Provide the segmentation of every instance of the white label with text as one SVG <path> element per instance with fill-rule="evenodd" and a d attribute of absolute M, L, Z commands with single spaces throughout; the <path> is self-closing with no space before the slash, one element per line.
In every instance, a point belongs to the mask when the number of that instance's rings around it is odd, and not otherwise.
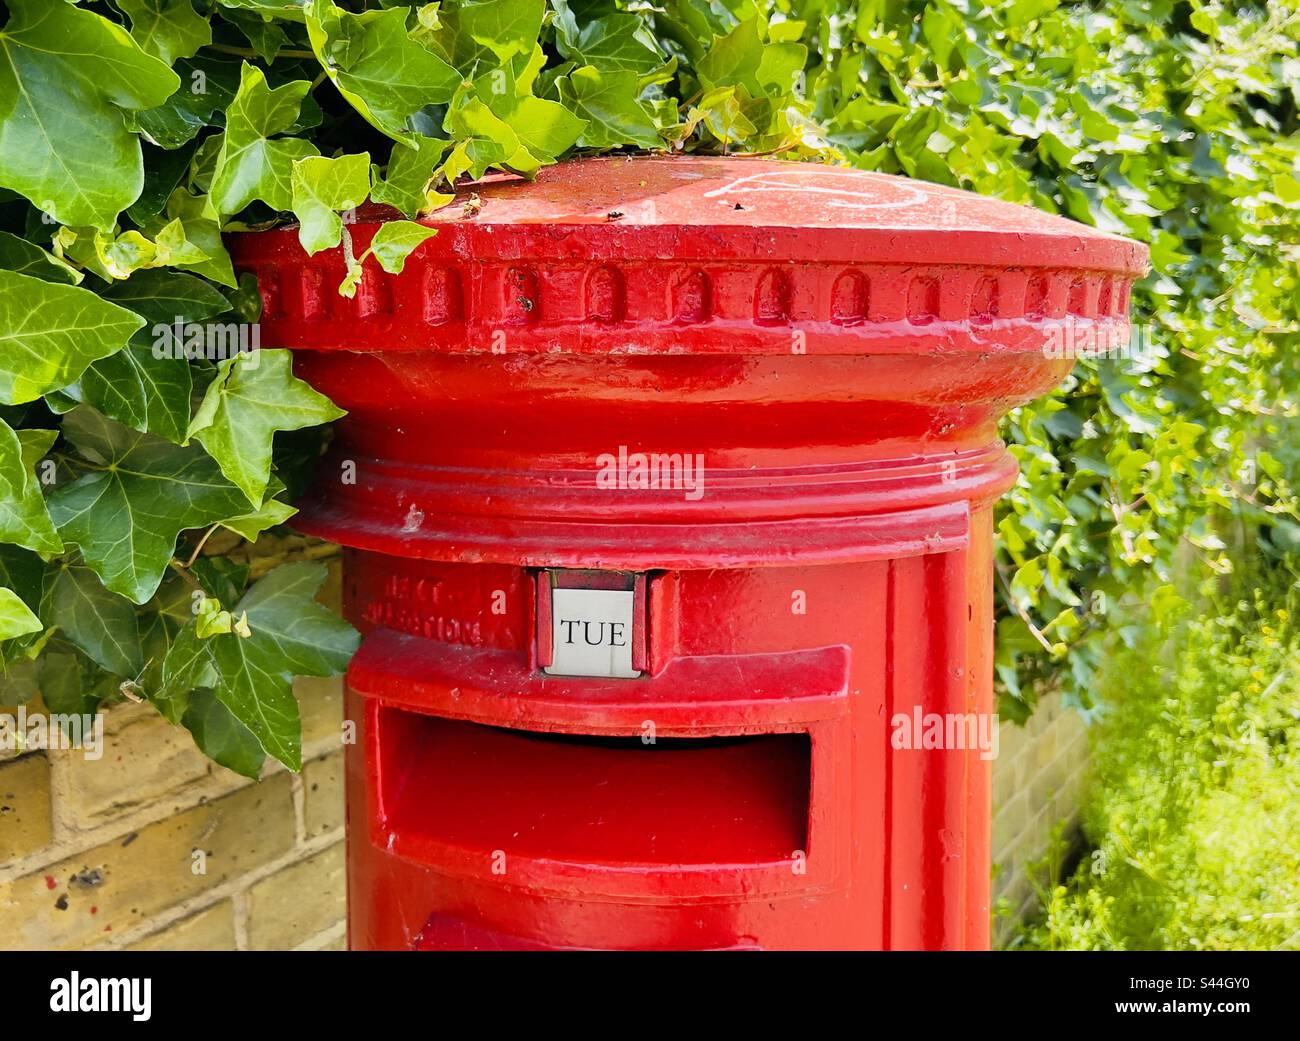
<path fill-rule="evenodd" d="M 633 620 L 634 591 L 628 590 L 554 588 L 552 592 L 552 664 L 544 670 L 553 675 L 619 677 L 630 678 L 640 675 L 632 666 Z"/>

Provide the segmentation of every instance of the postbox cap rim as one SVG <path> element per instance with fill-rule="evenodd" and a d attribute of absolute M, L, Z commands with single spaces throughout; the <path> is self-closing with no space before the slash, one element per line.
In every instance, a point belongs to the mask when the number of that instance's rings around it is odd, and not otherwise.
<path fill-rule="evenodd" d="M 1016 266 L 1064 266 L 1140 276 L 1148 271 L 1147 247 L 1132 240 L 1044 211 L 943 185 L 849 167 L 745 157 L 641 156 L 581 158 L 541 169 L 534 180 L 499 173 L 461 187 L 456 202 L 422 219 L 423 224 L 493 241 L 504 253 L 512 250 L 507 229 L 514 229 L 535 247 L 537 226 L 581 228 L 587 237 L 612 237 L 632 258 L 644 238 L 648 256 L 663 247 L 662 231 L 676 230 L 678 255 L 690 252 L 692 236 L 712 254 L 738 259 L 942 261 Z M 357 225 L 378 225 L 402 216 L 390 207 L 368 204 L 356 212 Z"/>

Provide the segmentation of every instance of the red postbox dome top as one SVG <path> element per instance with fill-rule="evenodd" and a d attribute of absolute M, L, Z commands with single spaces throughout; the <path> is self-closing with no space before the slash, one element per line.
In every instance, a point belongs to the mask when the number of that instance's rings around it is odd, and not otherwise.
<path fill-rule="evenodd" d="M 498 175 L 461 188 L 456 201 L 422 221 L 439 232 L 411 255 L 401 276 L 386 275 L 371 261 L 354 300 L 336 296 L 345 269 L 339 249 L 307 258 L 292 227 L 230 237 L 236 265 L 259 275 L 264 303 L 263 343 L 321 349 L 431 348 L 451 352 L 492 350 L 504 335 L 510 350 L 553 353 L 772 353 L 789 351 L 792 330 L 804 332 L 800 349 L 841 353 L 885 353 L 978 346 L 982 349 L 1042 345 L 1042 324 L 1077 318 L 1097 336 L 1127 337 L 1127 304 L 1132 281 L 1147 271 L 1147 248 L 1135 242 L 1053 215 L 944 186 L 862 170 L 760 159 L 717 157 L 608 157 L 572 161 L 542 169 L 534 181 Z M 395 210 L 363 206 L 350 229 L 358 255 Z"/>
<path fill-rule="evenodd" d="M 1040 264 L 1047 250 L 1052 262 L 1139 275 L 1146 272 L 1146 249 L 1139 244 L 1054 215 L 941 185 L 873 172 L 819 164 L 722 157 L 619 157 L 578 160 L 542 169 L 533 182 L 512 176 L 495 176 L 462 190 L 478 197 L 470 206 L 452 204 L 423 222 L 436 227 L 473 221 L 499 241 L 524 224 L 556 228 L 604 226 L 634 255 L 636 240 L 669 229 L 681 229 L 680 256 L 703 253 L 689 244 L 692 236 L 729 256 L 768 260 L 909 260 L 914 262 Z M 389 212 L 377 207 L 362 212 L 362 219 L 382 219 Z"/>

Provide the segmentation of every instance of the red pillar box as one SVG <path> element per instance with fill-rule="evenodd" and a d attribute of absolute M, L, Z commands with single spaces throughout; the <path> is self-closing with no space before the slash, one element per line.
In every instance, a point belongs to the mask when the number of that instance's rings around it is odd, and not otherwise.
<path fill-rule="evenodd" d="M 995 425 L 1008 409 L 1048 390 L 1070 370 L 1072 346 L 1127 343 L 1129 284 L 1146 269 L 1143 247 L 1055 217 L 934 185 L 858 171 L 748 159 L 623 158 L 580 161 L 476 186 L 480 207 L 449 206 L 430 220 L 438 230 L 395 277 L 370 268 L 355 299 L 336 296 L 344 265 L 337 251 L 306 258 L 291 229 L 234 237 L 238 264 L 260 276 L 264 343 L 297 348 L 297 372 L 350 411 L 303 507 L 301 528 L 345 545 L 346 613 L 366 636 L 349 672 L 347 710 L 360 735 L 348 752 L 350 944 L 355 948 L 984 948 L 988 941 L 993 501 L 1016 477 Z M 358 255 L 389 213 L 373 209 L 350 226 Z"/>

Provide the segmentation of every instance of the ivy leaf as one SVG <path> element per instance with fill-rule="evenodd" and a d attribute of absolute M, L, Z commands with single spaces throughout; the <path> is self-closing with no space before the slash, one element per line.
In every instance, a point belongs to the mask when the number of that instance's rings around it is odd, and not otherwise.
<path fill-rule="evenodd" d="M 16 593 L 30 610 L 39 615 L 40 613 L 45 564 L 36 553 L 13 545 L 0 544 L 0 584 Z M 14 683 L 26 690 L 28 676 L 18 674 L 5 668 L 5 662 L 23 659 L 27 665 L 33 664 L 25 653 L 42 637 L 35 632 L 9 640 L 0 650 L 0 703 L 4 698 L 7 684 L 11 693 L 22 693 L 14 688 Z"/>
<path fill-rule="evenodd" d="M 14 404 L 29 401 L 74 382 L 90 363 L 118 351 L 144 322 L 136 315 L 80 287 L 56 284 L 13 272 L 0 270 L 0 404 Z"/>
<path fill-rule="evenodd" d="M 249 504 L 260 508 L 265 495 L 270 473 L 273 433 L 278 430 L 296 430 L 332 421 L 346 413 L 292 374 L 291 351 L 267 349 L 235 356 L 222 362 L 191 424 L 188 434 L 198 440 L 217 462 L 223 473 L 245 493 Z M 236 516 L 241 510 L 231 508 L 223 516 Z"/>
<path fill-rule="evenodd" d="M 284 31 L 274 20 L 249 12 L 231 10 L 224 13 L 225 20 L 236 26 L 260 57 L 269 63 L 274 61 L 280 50 L 289 43 L 288 37 Z"/>
<path fill-rule="evenodd" d="M 575 115 L 560 103 L 529 96 L 503 95 L 492 99 L 491 106 L 493 113 L 514 129 L 519 141 L 532 156 L 544 163 L 551 163 L 573 146 L 583 134 L 588 122 Z"/>
<path fill-rule="evenodd" d="M 122 27 L 97 14 L 65 2 L 50 3 L 46 0 L 8 0 L 10 19 L 0 31 L 0 96 L 7 100 L 0 108 L 0 184 L 13 188 L 66 225 L 107 227 L 139 196 L 143 182 L 143 164 L 139 141 L 125 126 L 121 109 L 148 109 L 162 104 L 179 86 L 179 79 L 164 63 L 142 51 Z"/>
<path fill-rule="evenodd" d="M 311 84 L 304 80 L 292 81 L 274 89 L 268 87 L 264 73 L 254 66 L 243 64 L 238 92 L 226 113 L 226 127 L 217 156 L 210 194 L 213 205 L 222 214 L 235 214 L 258 198 L 275 210 L 289 210 L 292 204 L 291 176 L 294 161 L 318 154 L 316 146 L 301 138 L 270 138 L 291 128 L 299 117 L 302 102 Z"/>
<path fill-rule="evenodd" d="M 194 139 L 205 127 L 220 125 L 224 111 L 234 99 L 239 83 L 240 65 L 236 62 L 202 55 L 176 62 L 174 70 L 181 78 L 181 87 L 161 105 L 154 108 L 128 114 L 127 123 L 130 128 L 141 132 L 163 149 L 176 150 Z M 146 192 L 148 185 L 150 163 L 146 162 Z"/>
<path fill-rule="evenodd" d="M 198 748 L 217 763 L 241 775 L 255 779 L 259 777 L 267 756 L 256 735 L 239 721 L 232 711 L 207 687 L 199 687 L 190 694 L 181 722 L 190 732 Z"/>
<path fill-rule="evenodd" d="M 104 688 L 113 685 L 114 677 L 103 672 L 87 661 L 64 641 L 58 645 L 61 649 L 42 656 L 40 663 L 40 691 L 47 708 L 56 713 L 79 714 L 95 711 L 101 699 Z"/>
<path fill-rule="evenodd" d="M 145 694 L 171 722 L 178 723 L 184 706 L 166 706 L 161 696 L 163 669 L 168 651 L 179 634 L 192 621 L 194 599 L 189 585 L 176 573 L 165 577 L 154 597 L 146 605 L 138 617 L 140 640 L 144 665 L 139 677 L 139 682 Z M 168 707 L 177 708 L 175 713 L 167 712 Z"/>
<path fill-rule="evenodd" d="M 0 544 L 0 584 L 14 590 L 33 611 L 39 611 L 42 597 L 42 589 L 46 567 L 44 563 L 36 553 L 10 545 Z"/>
<path fill-rule="evenodd" d="M 43 554 L 59 554 L 63 552 L 63 543 L 52 525 L 39 482 L 33 471 L 35 466 L 48 452 L 58 435 L 55 430 L 24 430 L 16 432 L 0 419 L 0 541 L 15 544 Z"/>
<path fill-rule="evenodd" d="M 270 499 L 259 509 L 221 522 L 222 526 L 234 531 L 248 541 L 254 541 L 261 532 L 273 527 L 283 524 L 298 512 L 297 508 L 275 499 Z"/>
<path fill-rule="evenodd" d="M 804 67 L 808 50 L 802 45 L 791 42 L 763 41 L 758 18 L 751 18 L 742 22 L 726 35 L 715 39 L 706 55 L 696 65 L 696 70 L 706 91 L 730 86 L 743 88 L 751 97 L 762 97 L 769 86 L 780 92 L 792 91 L 795 77 Z"/>
<path fill-rule="evenodd" d="M 177 633 L 166 653 L 163 664 L 161 686 L 153 700 L 170 720 L 180 723 L 192 692 L 199 688 L 211 688 L 217 681 L 217 674 L 211 658 L 209 643 L 198 636 L 196 621 L 191 621 Z"/>
<path fill-rule="evenodd" d="M 212 41 L 211 30 L 208 20 L 197 13 L 190 0 L 118 0 L 118 5 L 131 20 L 131 35 L 144 50 L 171 66 L 178 58 L 190 57 Z"/>
<path fill-rule="evenodd" d="M 191 413 L 192 376 L 190 364 L 183 355 L 187 323 L 197 323 L 226 311 L 230 306 L 222 294 L 199 278 L 172 271 L 153 270 L 140 272 L 106 290 L 103 297 L 130 309 L 152 324 L 137 333 L 122 351 L 92 364 L 75 387 L 66 391 L 75 399 L 91 405 L 106 415 L 137 430 L 153 433 L 180 444 L 185 440 Z"/>
<path fill-rule="evenodd" d="M 785 95 L 794 90 L 800 73 L 804 71 L 807 58 L 807 48 L 801 44 L 769 41 L 764 47 L 763 52 L 756 75 L 766 94 L 780 96 Z"/>
<path fill-rule="evenodd" d="M 258 12 L 261 16 L 268 19 L 275 18 L 301 22 L 303 18 L 303 0 L 218 0 L 222 7 L 245 9 Z"/>
<path fill-rule="evenodd" d="M 519 154 L 521 147 L 519 140 L 513 129 L 476 96 L 466 92 L 449 111 L 446 121 L 447 127 L 453 134 L 457 142 L 444 166 L 444 174 L 450 182 L 466 173 L 477 180 L 493 165 L 503 166 Z M 531 167 L 536 167 L 536 160 L 529 158 Z"/>
<path fill-rule="evenodd" d="M 41 613 L 50 625 L 57 626 L 66 638 L 98 665 L 117 676 L 134 677 L 142 668 L 142 652 L 135 608 L 129 601 L 107 590 L 90 568 L 65 562 L 46 571 Z"/>
<path fill-rule="evenodd" d="M 252 587 L 231 612 L 236 616 L 246 613 L 252 635 L 246 638 L 233 633 L 214 636 L 209 642 L 217 674 L 215 695 L 257 738 L 266 752 L 294 771 L 301 767 L 301 729 L 297 703 L 291 688 L 294 675 L 329 676 L 342 672 L 359 644 L 359 634 L 313 598 L 328 574 L 323 564 L 305 562 L 281 565 Z"/>
<path fill-rule="evenodd" d="M 441 194 L 431 190 L 439 162 L 449 145 L 448 141 L 427 137 L 415 137 L 394 144 L 383 179 L 374 179 L 370 195 L 374 202 L 394 206 L 410 216 L 432 211 L 454 198 L 449 194 Z"/>
<path fill-rule="evenodd" d="M 581 25 L 565 0 L 551 0 L 556 13 L 556 44 L 561 55 L 579 65 L 588 65 L 603 71 L 630 71 L 640 76 L 651 72 L 663 63 L 663 57 L 648 23 L 642 15 L 620 12 L 593 19 L 586 17 Z"/>
<path fill-rule="evenodd" d="M 83 405 L 65 417 L 63 435 L 97 469 L 56 492 L 49 500 L 51 516 L 64 539 L 76 545 L 108 589 L 141 604 L 154 594 L 173 554 L 177 538 L 183 530 L 209 525 L 244 508 L 241 492 L 223 478 L 216 462 L 197 446 L 183 447 L 130 429 Z"/>
<path fill-rule="evenodd" d="M 344 98 L 376 128 L 400 140 L 411 133 L 410 117 L 426 105 L 447 103 L 462 81 L 456 70 L 411 36 L 406 27 L 406 8 L 355 15 L 342 10 L 330 0 L 309 0 L 304 12 L 311 44 L 320 62 Z"/>
<path fill-rule="evenodd" d="M 230 307 L 223 294 L 199 278 L 171 271 L 150 270 L 139 272 L 129 279 L 110 286 L 103 294 L 105 298 L 131 310 L 152 324 L 197 323 L 221 313 Z"/>
<path fill-rule="evenodd" d="M 299 240 L 309 255 L 339 245 L 342 233 L 342 222 L 336 211 L 353 209 L 365 201 L 370 185 L 370 166 L 368 152 L 341 156 L 336 159 L 316 156 L 296 161 L 292 168 L 292 208 L 299 221 Z"/>
<path fill-rule="evenodd" d="M 408 221 L 393 221 L 383 224 L 373 237 L 370 245 L 352 265 L 339 288 L 340 295 L 351 298 L 362 278 L 364 261 L 373 255 L 383 270 L 397 275 L 403 270 L 406 259 L 412 251 L 438 232 L 417 223 Z"/>
<path fill-rule="evenodd" d="M 629 144 L 652 149 L 661 149 L 665 146 L 650 112 L 638 99 L 640 89 L 636 73 L 601 71 L 589 65 L 574 70 L 557 81 L 562 96 L 571 109 L 588 123 L 577 143 L 582 147 L 607 149 Z"/>
<path fill-rule="evenodd" d="M 43 626 L 40 620 L 14 591 L 0 586 L 0 642 L 30 633 L 41 631 Z"/>
<path fill-rule="evenodd" d="M 222 240 L 220 222 L 208 196 L 193 196 L 182 188 L 176 190 L 168 200 L 167 211 L 169 219 L 180 220 L 185 238 L 199 248 L 209 258 L 201 262 L 181 265 L 196 273 L 226 286 L 234 287 L 238 284 L 234 274 L 232 262 Z"/>
<path fill-rule="evenodd" d="M 153 433 L 179 444 L 184 441 L 191 409 L 192 377 L 189 363 L 185 359 L 155 354 L 155 346 L 139 334 L 120 352 L 91 366 L 78 384 L 64 391 L 75 401 L 91 405 L 102 413 L 139 431 Z"/>
<path fill-rule="evenodd" d="M 59 229 L 54 239 L 54 245 L 62 254 L 91 271 L 105 281 L 124 279 L 136 270 L 152 266 L 158 262 L 158 247 L 138 230 L 132 229 L 120 234 L 92 228 L 73 228 L 65 226 Z"/>
<path fill-rule="evenodd" d="M 505 65 L 517 56 L 530 54 L 536 44 L 546 10 L 545 0 L 470 0 L 439 12 L 443 27 L 434 37 L 461 71 L 472 71 L 478 64 Z"/>
<path fill-rule="evenodd" d="M 757 128 L 744 113 L 746 99 L 739 97 L 740 87 L 717 87 L 704 93 L 698 106 L 691 109 L 688 120 L 693 124 L 702 121 L 717 139 L 724 142 L 741 140 L 757 132 Z"/>
<path fill-rule="evenodd" d="M 259 509 L 243 513 L 238 516 L 225 519 L 220 522 L 221 526 L 235 532 L 248 541 L 254 541 L 260 533 L 272 527 L 282 524 L 299 511 L 295 508 L 273 497 L 285 491 L 280 479 L 272 475 L 267 490 L 267 499 Z"/>
<path fill-rule="evenodd" d="M 226 633 L 231 633 L 233 629 L 233 618 L 229 611 L 222 609 L 219 602 L 215 599 L 207 599 L 200 604 L 201 609 L 195 619 L 195 635 L 201 640 L 206 640 L 217 634 Z"/>
<path fill-rule="evenodd" d="M 48 281 L 68 285 L 77 285 L 84 279 L 82 273 L 62 259 L 43 249 L 37 245 L 9 232 L 0 232 L 0 268 Z"/>
<path fill-rule="evenodd" d="M 391 221 L 382 225 L 375 234 L 366 252 L 374 257 L 383 270 L 391 274 L 400 274 L 403 270 L 406 259 L 418 246 L 437 234 L 437 230 L 411 221 Z"/>

